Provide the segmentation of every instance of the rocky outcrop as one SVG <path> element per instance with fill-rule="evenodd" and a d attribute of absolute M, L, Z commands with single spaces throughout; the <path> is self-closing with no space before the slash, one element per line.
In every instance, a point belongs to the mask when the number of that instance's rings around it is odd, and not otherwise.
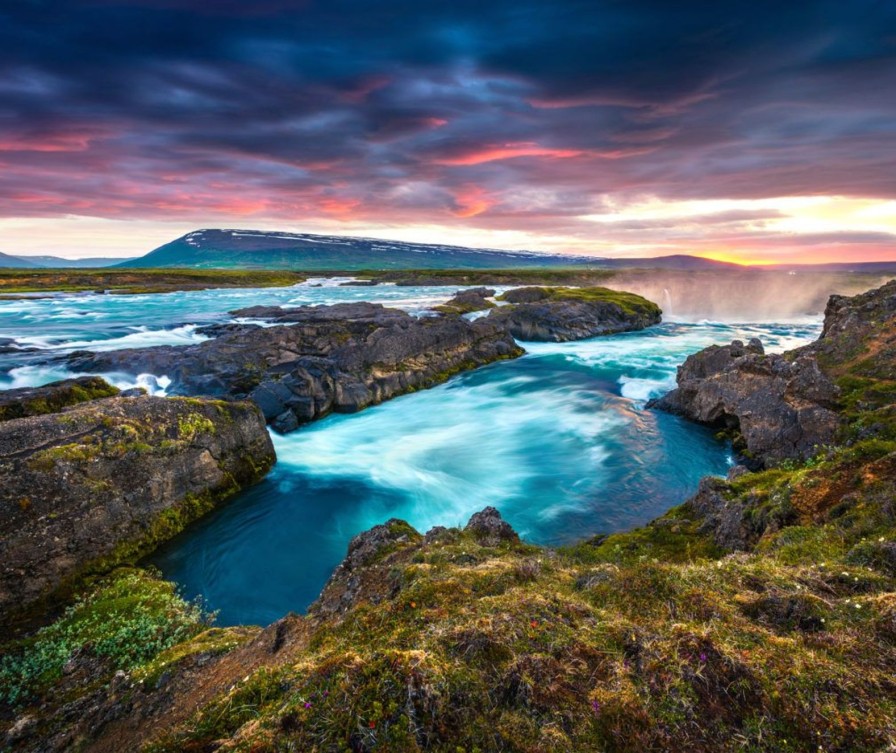
<path fill-rule="evenodd" d="M 481 545 L 494 547 L 504 543 L 519 543 L 519 537 L 510 524 L 504 521 L 498 510 L 491 505 L 472 515 L 464 530 L 474 535 Z"/>
<path fill-rule="evenodd" d="M 392 566 L 396 557 L 407 559 L 408 550 L 433 547 L 456 542 L 461 535 L 469 533 L 479 546 L 488 547 L 511 546 L 520 544 L 520 538 L 510 524 L 503 520 L 498 510 L 489 506 L 471 516 L 463 531 L 436 526 L 423 536 L 405 521 L 394 518 L 359 534 L 351 540 L 346 557 L 330 577 L 319 598 L 309 609 L 309 615 L 315 618 L 323 618 L 344 614 L 360 601 L 377 604 L 393 597 L 399 585 L 394 580 Z"/>
<path fill-rule="evenodd" d="M 878 417 L 865 416 L 863 432 L 865 439 L 886 430 L 886 412 L 891 412 L 896 378 L 896 280 L 855 297 L 832 296 L 827 306 L 822 334 L 816 342 L 781 355 L 766 355 L 757 339 L 745 345 L 739 340 L 725 347 L 712 346 L 689 357 L 678 371 L 678 388 L 650 405 L 702 423 L 734 430 L 752 467 L 772 466 L 786 459 L 808 459 L 824 446 L 834 443 L 845 420 L 857 410 L 878 410 Z M 842 394 L 839 384 L 851 394 Z"/>
<path fill-rule="evenodd" d="M 527 287 L 512 290 L 500 296 L 499 300 L 512 304 L 497 308 L 489 314 L 488 320 L 506 328 L 515 337 L 521 340 L 561 342 L 642 329 L 661 322 L 661 311 L 657 305 L 639 296 L 598 287 L 586 288 L 559 288 Z"/>
<path fill-rule="evenodd" d="M 434 385 L 454 374 L 498 360 L 517 357 L 524 352 L 504 329 L 489 321 L 469 322 L 459 317 L 417 317 L 370 302 L 287 309 L 275 307 L 253 307 L 232 312 L 235 316 L 275 321 L 278 326 L 235 325 L 215 339 L 188 346 L 167 346 L 96 353 L 76 353 L 69 357 L 69 367 L 82 371 L 99 372 L 150 373 L 170 377 L 172 394 L 253 399 L 274 428 L 284 433 L 330 412 L 353 412 L 401 394 Z"/>
<path fill-rule="evenodd" d="M 725 496 L 729 489 L 727 482 L 719 478 L 705 476 L 700 482 L 697 493 L 686 502 L 701 521 L 701 532 L 711 534 L 716 545 L 726 550 L 748 550 L 762 532 L 755 530 L 750 524 L 748 516 L 748 508 L 740 499 L 732 500 Z"/>
<path fill-rule="evenodd" d="M 357 535 L 351 540 L 346 557 L 332 574 L 318 599 L 309 609 L 309 614 L 318 617 L 325 617 L 344 613 L 362 599 L 374 604 L 381 602 L 392 592 L 394 584 L 390 583 L 388 565 L 382 561 L 396 549 L 421 541 L 421 535 L 405 521 L 394 518 Z"/>
<path fill-rule="evenodd" d="M 434 307 L 435 310 L 441 313 L 456 314 L 463 314 L 487 310 L 496 307 L 495 303 L 488 299 L 495 295 L 496 291 L 490 288 L 478 287 L 460 291 L 452 298 L 445 303 Z"/>
<path fill-rule="evenodd" d="M 806 353 L 793 358 L 780 355 L 765 355 L 760 341 L 753 339 L 746 345 L 738 340 L 727 346 L 713 346 L 690 356 L 678 370 L 677 389 L 648 405 L 712 426 L 731 430 L 742 444 L 737 447 L 752 466 L 773 465 L 788 458 L 806 459 L 835 440 L 840 421 L 837 411 L 838 389 L 832 380 L 823 373 L 813 355 Z"/>
<path fill-rule="evenodd" d="M 250 403 L 145 397 L 112 397 L 83 403 L 60 412 L 0 422 L 0 498 L 4 510 L 0 520 L 0 610 L 4 624 L 39 603 L 64 595 L 83 576 L 134 559 L 176 533 L 188 522 L 210 509 L 216 502 L 260 478 L 273 464 L 276 456 L 259 410 Z"/>
<path fill-rule="evenodd" d="M 91 400 L 118 395 L 120 391 L 99 377 L 81 377 L 54 382 L 40 387 L 13 389 L 0 392 L 0 421 L 55 412 L 67 407 Z"/>
<path fill-rule="evenodd" d="M 821 337 L 816 349 L 825 350 L 839 338 L 845 335 L 851 338 L 854 344 L 857 336 L 861 338 L 872 334 L 883 325 L 891 323 L 896 316 L 896 279 L 879 288 L 851 297 L 834 295 L 829 298 L 825 311 L 824 325 Z"/>

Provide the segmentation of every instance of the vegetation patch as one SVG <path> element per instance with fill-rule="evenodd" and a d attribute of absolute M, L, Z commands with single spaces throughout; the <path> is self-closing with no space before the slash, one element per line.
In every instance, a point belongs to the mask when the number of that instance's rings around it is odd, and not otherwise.
<path fill-rule="evenodd" d="M 0 399 L 0 422 L 20 418 L 59 412 L 67 407 L 102 398 L 116 396 L 121 391 L 98 377 L 88 377 L 75 380 L 67 380 L 32 390 L 15 391 L 15 399 Z"/>
<path fill-rule="evenodd" d="M 66 673 L 76 673 L 79 663 L 92 665 L 90 675 L 91 682 L 107 677 L 117 669 L 131 669 L 151 660 L 164 650 L 195 635 L 206 624 L 207 616 L 198 604 L 187 602 L 177 594 L 175 586 L 144 570 L 127 569 L 117 571 L 97 583 L 94 588 L 76 600 L 59 619 L 27 639 L 0 646 L 0 704 L 20 705 L 62 679 Z M 101 668 L 98 676 L 93 673 L 96 666 Z"/>
<path fill-rule="evenodd" d="M 560 301 L 581 302 L 593 304 L 609 304 L 617 307 L 624 313 L 628 315 L 654 315 L 658 316 L 661 312 L 659 306 L 637 294 L 624 291 L 618 291 L 603 287 L 542 287 L 537 289 L 543 294 L 542 301 Z M 502 301 L 513 300 L 512 290 L 502 294 L 496 298 Z"/>

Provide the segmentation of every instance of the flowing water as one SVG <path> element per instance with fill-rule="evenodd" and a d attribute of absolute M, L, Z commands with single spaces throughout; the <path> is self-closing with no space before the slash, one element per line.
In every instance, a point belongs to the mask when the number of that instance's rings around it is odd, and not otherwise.
<path fill-rule="evenodd" d="M 480 508 L 493 504 L 530 542 L 565 544 L 599 532 L 622 530 L 645 522 L 688 497 L 704 474 L 724 474 L 731 461 L 729 448 L 704 429 L 674 417 L 643 409 L 646 400 L 673 387 L 676 366 L 689 354 L 709 344 L 759 336 L 769 350 L 783 350 L 813 339 L 820 329 L 816 321 L 779 324 L 672 322 L 641 332 L 570 343 L 524 343 L 528 355 L 464 374 L 439 387 L 399 398 L 354 415 L 334 415 L 274 440 L 279 460 L 269 477 L 194 525 L 154 554 L 151 560 L 189 596 L 202 596 L 210 608 L 219 610 L 219 624 L 268 623 L 289 611 L 303 611 L 319 592 L 353 535 L 392 517 L 403 518 L 422 531 L 434 525 L 461 525 Z M 197 341 L 196 325 L 227 319 L 226 310 L 261 303 L 292 305 L 357 300 L 380 301 L 419 313 L 454 293 L 454 288 L 355 288 L 302 286 L 284 289 L 191 292 L 152 296 L 62 296 L 52 299 L 0 302 L 0 335 L 37 350 L 14 350 L 0 358 L 0 387 L 41 383 L 67 374 L 46 358 L 73 350 Z M 163 392 L 165 375 L 144 375 L 141 382 Z"/>

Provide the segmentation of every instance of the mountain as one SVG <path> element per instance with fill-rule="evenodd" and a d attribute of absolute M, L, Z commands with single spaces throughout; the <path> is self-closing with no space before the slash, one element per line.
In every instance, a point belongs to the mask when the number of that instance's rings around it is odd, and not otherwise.
<path fill-rule="evenodd" d="M 806 272 L 842 272 L 865 273 L 879 273 L 896 272 L 896 260 L 891 261 L 859 262 L 848 262 L 813 264 L 806 264 L 774 265 L 764 268 L 783 271 Z"/>
<path fill-rule="evenodd" d="M 28 268 L 30 269 L 39 268 L 39 265 L 33 263 L 28 260 L 0 252 L 0 268 Z"/>
<path fill-rule="evenodd" d="M 118 265 L 125 267 L 267 268 L 286 268 L 306 270 L 430 269 L 561 266 L 593 265 L 596 260 L 586 257 L 549 255 L 544 253 L 503 251 L 490 249 L 474 249 L 449 245 L 409 243 L 379 239 L 243 230 L 206 230 L 192 232 L 158 248 L 143 257 Z"/>
<path fill-rule="evenodd" d="M 222 230 L 206 229 L 192 232 L 160 247 L 144 256 L 118 265 L 124 267 L 267 268 L 285 268 L 303 270 L 342 270 L 349 271 L 395 269 L 470 269 L 585 266 L 600 268 L 644 267 L 678 269 L 714 269 L 738 266 L 690 256 L 671 256 L 652 259 L 607 259 L 595 257 L 550 254 L 539 252 L 472 248 L 439 244 L 410 243 L 380 239 L 244 230 Z"/>
<path fill-rule="evenodd" d="M 38 256 L 18 257 L 24 260 L 30 262 L 35 266 L 46 268 L 97 268 L 115 266 L 127 261 L 132 261 L 135 257 L 120 258 L 102 257 L 92 257 L 80 259 L 67 259 L 62 257 L 46 256 Z"/>

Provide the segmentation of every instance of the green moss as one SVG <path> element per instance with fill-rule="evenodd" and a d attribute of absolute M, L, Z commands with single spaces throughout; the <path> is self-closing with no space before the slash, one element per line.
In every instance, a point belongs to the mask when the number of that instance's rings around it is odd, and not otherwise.
<path fill-rule="evenodd" d="M 559 301 L 578 301 L 582 302 L 608 304 L 616 306 L 624 313 L 628 315 L 659 316 L 661 312 L 659 306 L 637 294 L 600 287 L 543 287 L 539 289 L 546 293 L 546 300 Z M 498 300 L 507 300 L 507 293 L 498 296 Z"/>
<path fill-rule="evenodd" d="M 66 380 L 41 387 L 41 397 L 26 398 L 0 405 L 0 422 L 13 419 L 59 412 L 67 407 L 94 400 L 118 395 L 120 391 L 99 377 L 90 377 L 77 382 L 66 383 Z"/>
<path fill-rule="evenodd" d="M 178 418 L 178 434 L 180 439 L 188 443 L 193 441 L 200 434 L 215 434 L 215 424 L 208 418 L 202 414 L 193 412 Z"/>
<path fill-rule="evenodd" d="M 645 526 L 631 531 L 604 536 L 599 536 L 576 545 L 562 548 L 561 552 L 578 562 L 587 563 L 631 563 L 650 559 L 671 562 L 689 562 L 699 559 L 715 558 L 721 555 L 722 551 L 707 534 L 699 533 L 701 521 L 691 517 L 687 508 L 683 506 L 671 510 L 660 518 Z"/>
<path fill-rule="evenodd" d="M 81 463 L 89 461 L 97 457 L 100 451 L 100 445 L 85 442 L 83 443 L 70 443 L 53 447 L 34 453 L 28 462 L 29 468 L 36 471 L 48 472 L 58 463 Z"/>

